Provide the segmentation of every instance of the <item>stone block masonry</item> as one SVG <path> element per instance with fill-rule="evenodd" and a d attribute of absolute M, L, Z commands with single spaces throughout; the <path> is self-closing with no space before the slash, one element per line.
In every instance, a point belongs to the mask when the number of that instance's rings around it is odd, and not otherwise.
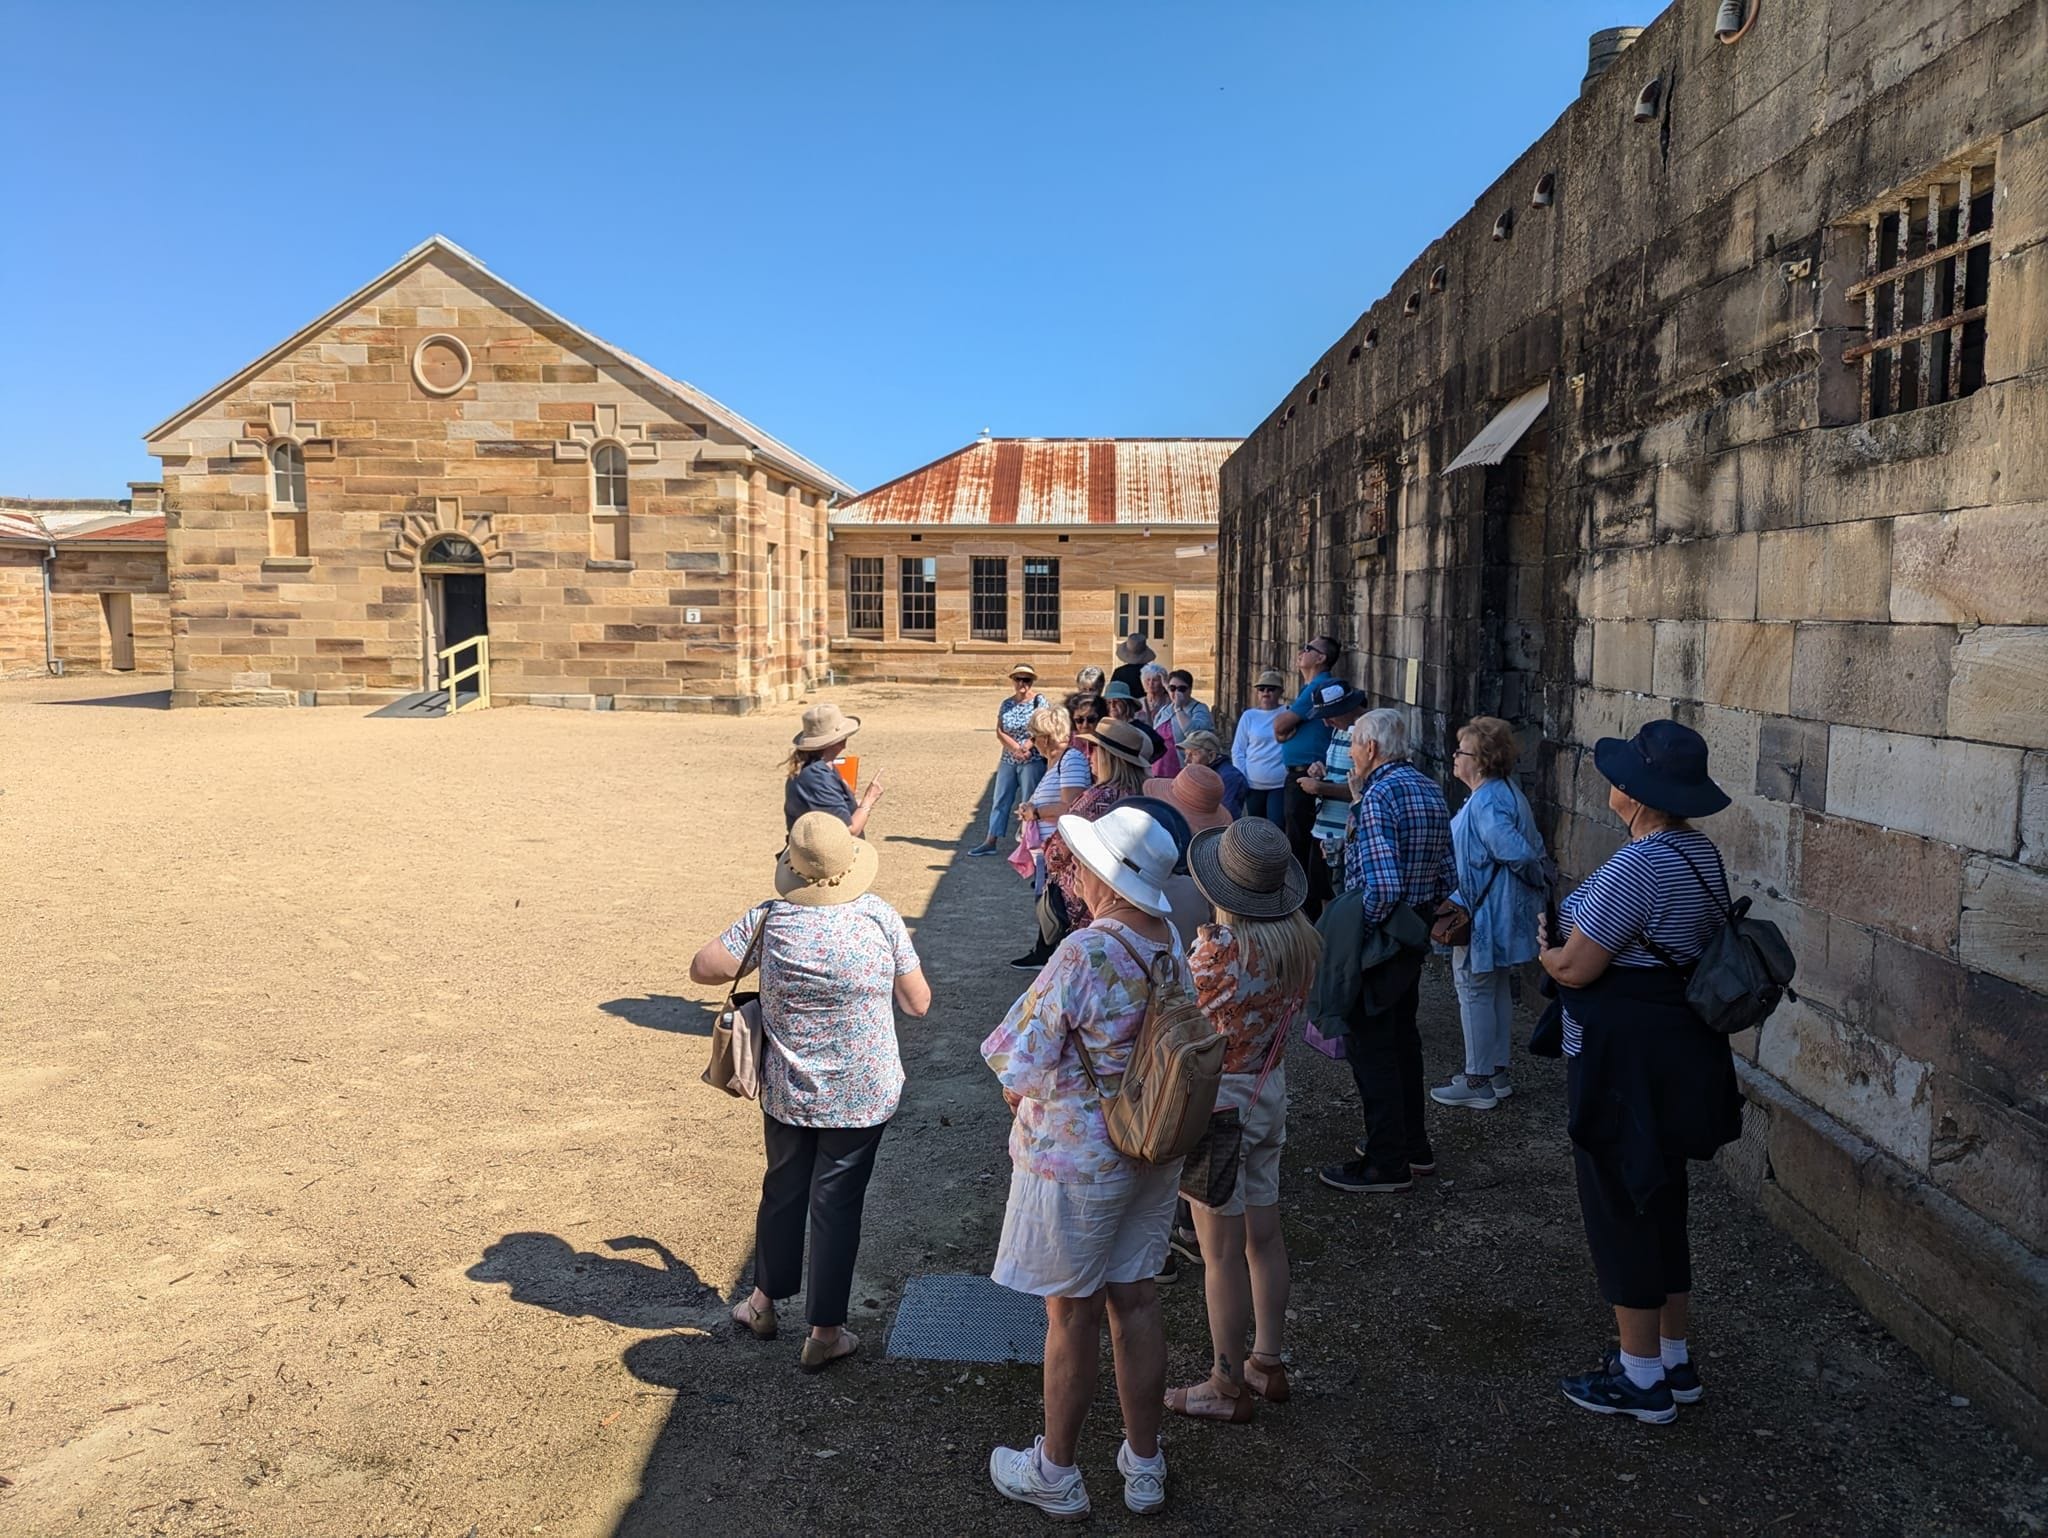
<path fill-rule="evenodd" d="M 2041 319 L 2048 223 L 2048 2 L 1767 5 L 1742 43 L 1715 42 L 1712 0 L 1680 0 L 1310 368 L 1222 471 L 1220 650 L 1226 703 L 1241 705 L 1253 671 L 1287 663 L 1300 636 L 1327 630 L 1347 642 L 1346 671 L 1413 716 L 1424 765 L 1446 778 L 1455 726 L 1480 711 L 1508 716 L 1532 748 L 1519 769 L 1569 876 L 1581 877 L 1617 844 L 1591 745 L 1665 715 L 1696 725 L 1734 805 L 1709 822 L 1737 888 L 1783 925 L 1801 960 L 1800 996 L 1741 1048 L 1753 1114 L 1767 1124 L 1766 1156 L 1730 1160 L 1730 1172 L 1961 1391 L 1992 1405 L 2038 1450 L 2048 1443 L 2048 566 L 2048 331 Z M 1926 264 L 1984 314 L 1940 343 L 1892 349 L 1867 413 L 1862 366 L 1843 357 L 1872 336 L 1861 295 L 1875 221 L 1917 200 L 1920 233 L 1967 171 L 1977 248 L 1968 271 Z M 1498 465 L 1444 470 L 1507 401 L 1547 382 L 1549 408 Z M 1652 126 L 1631 121 L 1635 88 L 1654 74 L 1682 82 Z M 1915 272 L 1907 325 L 1935 311 Z"/>

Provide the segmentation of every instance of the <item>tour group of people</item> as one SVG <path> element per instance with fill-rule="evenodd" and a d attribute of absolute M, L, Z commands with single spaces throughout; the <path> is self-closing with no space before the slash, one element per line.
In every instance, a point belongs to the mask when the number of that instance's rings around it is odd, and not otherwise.
<path fill-rule="evenodd" d="M 1344 678 L 1334 637 L 1309 637 L 1294 656 L 1295 677 L 1261 671 L 1226 738 L 1186 669 L 1162 669 L 1141 635 L 1052 700 L 1024 663 L 995 711 L 999 748 L 989 824 L 969 855 L 1007 855 L 1033 891 L 1034 943 L 1012 965 L 1033 975 L 980 1049 L 1011 1111 L 1011 1177 L 993 1279 L 1046 1300 L 1043 1423 L 1028 1445 L 993 1449 L 989 1475 L 1000 1494 L 1065 1519 L 1091 1510 L 1077 1455 L 1107 1321 L 1125 1435 L 1115 1460 L 1129 1510 L 1156 1511 L 1167 1499 L 1161 1425 L 1169 1414 L 1237 1424 L 1287 1400 L 1289 1267 L 1280 1218 L 1289 1048 L 1301 1039 L 1346 1062 L 1359 1094 L 1362 1135 L 1319 1173 L 1322 1183 L 1365 1200 L 1396 1195 L 1437 1174 L 1429 1116 L 1494 1110 L 1514 1094 L 1512 1028 L 1519 980 L 1534 962 L 1548 1004 L 1527 1049 L 1564 1057 L 1575 1179 L 1595 1276 L 1616 1318 L 1618 1349 L 1559 1386 L 1582 1409 L 1662 1424 L 1704 1394 L 1689 1348 L 1688 1163 L 1736 1136 L 1740 1102 L 1728 1045 L 1687 1009 L 1683 979 L 1728 915 L 1728 882 L 1714 843 L 1693 823 L 1727 805 L 1696 731 L 1665 719 L 1593 752 L 1629 841 L 1562 900 L 1536 817 L 1514 774 L 1519 743 L 1508 722 L 1480 715 L 1457 728 L 1448 768 L 1464 792 L 1454 815 L 1439 782 L 1414 764 L 1408 717 Z M 881 778 L 857 790 L 846 750 L 861 722 L 826 701 L 807 709 L 790 758 L 774 891 L 695 955 L 692 979 L 733 985 L 757 969 L 764 1042 L 759 1088 L 767 1153 L 752 1291 L 732 1310 L 735 1328 L 762 1339 L 778 1333 L 777 1304 L 802 1290 L 808 1317 L 798 1365 L 816 1372 L 859 1349 L 845 1321 L 867 1179 L 904 1084 L 893 1016 L 925 1014 L 932 994 L 901 916 L 872 891 L 879 858 L 862 836 Z M 1183 988 L 1224 1044 L 1216 1107 L 1233 1130 L 1235 1158 L 1147 1163 L 1117 1150 L 1104 1116 L 1156 991 Z M 1184 1257 L 1201 1267 L 1212 1355 L 1206 1378 L 1170 1388 L 1158 1288 Z M 1447 951 L 1464 1034 L 1463 1065 L 1429 1087 L 1417 1023 L 1421 979 L 1431 950 Z"/>

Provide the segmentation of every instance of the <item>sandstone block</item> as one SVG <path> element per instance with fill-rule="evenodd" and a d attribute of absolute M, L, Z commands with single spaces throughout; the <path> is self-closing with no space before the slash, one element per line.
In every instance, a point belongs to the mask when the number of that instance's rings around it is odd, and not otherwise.
<path fill-rule="evenodd" d="M 1767 1141 L 1771 1174 L 1785 1193 L 1852 1248 L 1856 1245 L 1859 1223 L 1859 1205 L 1863 1168 L 1874 1153 L 1870 1145 L 1853 1137 L 1830 1116 L 1801 1116 L 1789 1105 L 1770 1111 Z"/>
<path fill-rule="evenodd" d="M 1714 704 L 1771 714 L 1783 714 L 1789 711 L 1793 657 L 1793 625 L 1713 621 L 1706 626 L 1706 698 Z"/>
<path fill-rule="evenodd" d="M 2048 747 L 2048 629 L 1986 628 L 1965 636 L 1957 649 L 1948 702 L 1948 730 L 1956 736 L 2034 747 Z"/>
<path fill-rule="evenodd" d="M 1997 1223 L 2034 1249 L 2048 1252 L 2048 1123 L 2015 1112 L 2012 1107 L 1952 1078 L 1936 1077 L 1931 1167 L 1935 1183 L 1964 1205 Z"/>
<path fill-rule="evenodd" d="M 1759 579 L 1758 568 L 1758 534 L 1747 533 L 1703 542 L 1709 552 L 1704 617 L 1714 620 L 1754 620 L 1757 616 Z"/>
<path fill-rule="evenodd" d="M 1645 622 L 1608 621 L 1595 623 L 1592 682 L 1599 689 L 1640 693 L 1650 693 L 1653 680 L 1653 635 L 1651 625 Z"/>
<path fill-rule="evenodd" d="M 1939 734 L 1946 724 L 1948 692 L 1956 632 L 1944 626 L 1801 624 L 1797 628 L 1790 689 L 1790 713 L 1811 719 L 1896 731 Z"/>
<path fill-rule="evenodd" d="M 2038 867 L 2048 867 L 2048 753 L 2033 752 L 2027 755 L 2022 788 L 2019 861 Z"/>
<path fill-rule="evenodd" d="M 2044 992 L 2048 992 L 2048 873 L 2000 860 L 1972 859 L 1964 869 L 1959 957 L 1966 964 Z"/>
<path fill-rule="evenodd" d="M 1666 699 L 1699 700 L 1705 689 L 1705 625 L 1703 621 L 1658 621 L 1653 626 L 1651 692 Z"/>
<path fill-rule="evenodd" d="M 1959 930 L 1963 855 L 1956 847 L 1837 816 L 1799 813 L 1794 828 L 1794 889 L 1801 901 L 1939 953 L 1951 952 Z"/>
<path fill-rule="evenodd" d="M 1932 1123 L 1932 1090 L 1929 1067 L 1905 1056 L 1894 1047 L 1854 1027 L 1832 1020 L 1802 1002 L 1789 1002 L 1779 1007 L 1760 1036 L 1758 1064 L 1781 1082 L 1911 1168 L 1926 1170 Z"/>
<path fill-rule="evenodd" d="M 1828 781 L 1829 809 L 1841 815 L 1934 838 L 1967 848 L 2010 856 L 2017 847 L 2019 801 L 2023 756 L 2015 750 L 1974 743 L 1837 726 L 1830 733 Z"/>
<path fill-rule="evenodd" d="M 1730 882 L 1782 891 L 1789 883 L 1789 856 L 1792 810 L 1788 805 L 1752 796 L 1735 795 L 1730 805 L 1711 820 L 1711 835 L 1722 853 Z"/>
<path fill-rule="evenodd" d="M 1968 971 L 1953 961 L 1886 935 L 1875 935 L 1872 943 L 1868 1006 L 1863 1021 L 1865 1028 L 1898 1046 L 1902 1052 L 1942 1072 L 1955 1072 L 1959 1061 L 1959 1035 L 1965 1018 Z"/>
<path fill-rule="evenodd" d="M 1757 618 L 1761 620 L 1808 620 L 1820 615 L 1822 604 L 1822 581 L 1826 528 L 1818 527 L 1767 532 L 1759 537 L 1759 581 Z"/>
<path fill-rule="evenodd" d="M 1890 616 L 1898 622 L 2003 625 L 2048 625 L 2048 503 L 1922 515 L 1893 520 Z"/>
<path fill-rule="evenodd" d="M 1819 617 L 1830 620 L 1886 620 L 1889 616 L 1892 520 L 1878 519 L 1829 526 L 1825 533 Z"/>
<path fill-rule="evenodd" d="M 1772 716 L 1761 723 L 1755 787 L 1758 794 L 1776 801 L 1790 802 L 1815 811 L 1826 810 L 1827 762 L 1829 728 L 1824 723 Z"/>

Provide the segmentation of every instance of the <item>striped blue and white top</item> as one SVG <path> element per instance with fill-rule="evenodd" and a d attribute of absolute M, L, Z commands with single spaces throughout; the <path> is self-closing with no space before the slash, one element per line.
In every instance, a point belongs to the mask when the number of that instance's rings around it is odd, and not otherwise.
<path fill-rule="evenodd" d="M 1092 770 L 1087 755 L 1078 748 L 1070 746 L 1042 777 L 1032 797 L 1032 804 L 1041 808 L 1056 805 L 1065 789 L 1084 790 L 1092 783 Z"/>
<path fill-rule="evenodd" d="M 1694 829 L 1664 831 L 1624 845 L 1560 904 L 1560 916 L 1611 954 L 1614 967 L 1652 968 L 1665 964 L 1641 942 L 1645 935 L 1682 963 L 1695 960 L 1724 921 L 1729 900 L 1726 875 L 1718 850 L 1706 835 Z M 1582 1046 L 1582 1030 L 1568 1008 L 1562 1015 L 1564 1055 L 1577 1056 Z"/>

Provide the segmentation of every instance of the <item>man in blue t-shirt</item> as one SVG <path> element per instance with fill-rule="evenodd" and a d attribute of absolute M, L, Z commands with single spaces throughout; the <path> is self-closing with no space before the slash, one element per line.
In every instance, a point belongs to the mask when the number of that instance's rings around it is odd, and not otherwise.
<path fill-rule="evenodd" d="M 1300 789 L 1297 783 L 1310 766 L 1323 764 L 1330 740 L 1329 724 L 1314 719 L 1317 692 L 1335 681 L 1332 671 L 1342 649 L 1334 638 L 1321 635 L 1304 644 L 1297 653 L 1296 666 L 1304 685 L 1290 706 L 1276 714 L 1272 733 L 1280 743 L 1286 772 L 1284 803 L 1285 827 L 1295 854 L 1310 878 L 1310 895 L 1304 910 L 1312 920 L 1330 893 L 1327 875 L 1318 881 L 1318 870 L 1326 869 L 1313 832 L 1320 801 Z"/>

